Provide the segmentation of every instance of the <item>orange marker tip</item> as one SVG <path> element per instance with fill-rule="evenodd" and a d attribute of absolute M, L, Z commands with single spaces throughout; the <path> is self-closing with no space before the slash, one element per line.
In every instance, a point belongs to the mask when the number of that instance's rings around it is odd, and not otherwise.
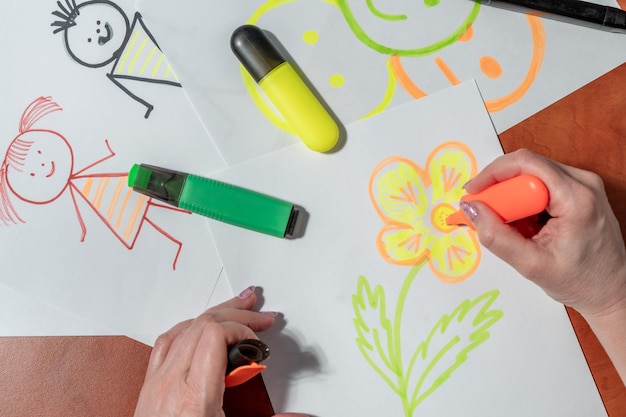
<path fill-rule="evenodd" d="M 460 210 L 459 210 L 449 215 L 446 219 L 446 224 L 450 226 L 468 225 L 472 224 L 468 220 L 464 213 Z"/>
<path fill-rule="evenodd" d="M 226 375 L 225 380 L 225 387 L 227 388 L 236 386 L 244 383 L 251 379 L 266 369 L 266 365 L 260 365 L 253 362 L 253 363 L 235 368 L 230 373 Z"/>

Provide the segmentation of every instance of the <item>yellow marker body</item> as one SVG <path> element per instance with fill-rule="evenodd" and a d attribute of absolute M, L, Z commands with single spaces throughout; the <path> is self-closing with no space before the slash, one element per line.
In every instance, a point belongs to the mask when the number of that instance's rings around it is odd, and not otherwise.
<path fill-rule="evenodd" d="M 253 25 L 244 25 L 235 30 L 231 38 L 231 48 L 242 64 L 281 115 L 293 130 L 310 149 L 320 152 L 330 151 L 337 143 L 339 138 L 339 127 L 333 118 L 304 81 L 295 69 L 283 56 L 260 28 Z"/>
<path fill-rule="evenodd" d="M 312 150 L 320 152 L 326 152 L 332 149 L 337 142 L 339 133 L 337 124 L 291 65 L 287 62 L 284 62 L 277 67 L 260 80 L 258 84 L 268 98 L 293 129 L 295 134 Z"/>

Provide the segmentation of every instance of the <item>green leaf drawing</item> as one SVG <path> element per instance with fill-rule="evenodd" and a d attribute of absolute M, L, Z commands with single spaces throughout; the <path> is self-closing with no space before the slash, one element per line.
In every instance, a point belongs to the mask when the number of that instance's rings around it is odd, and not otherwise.
<path fill-rule="evenodd" d="M 383 287 L 377 285 L 373 290 L 364 276 L 360 276 L 357 285 L 357 293 L 353 295 L 352 300 L 355 317 L 353 321 L 357 332 L 357 346 L 366 360 L 394 391 L 398 393 L 397 379 L 402 373 L 402 369 L 395 360 L 392 322 L 387 318 L 385 293 Z"/>
<path fill-rule="evenodd" d="M 496 289 L 486 292 L 472 300 L 468 299 L 461 302 L 451 313 L 443 315 L 433 326 L 425 340 L 419 343 L 410 360 L 408 366 L 404 369 L 401 351 L 402 340 L 400 332 L 403 313 L 409 290 L 414 280 L 424 263 L 412 268 L 406 277 L 396 303 L 393 319 L 388 318 L 385 290 L 380 284 L 372 287 L 365 276 L 359 276 L 357 283 L 357 290 L 352 299 L 355 316 L 353 320 L 357 334 L 357 345 L 364 358 L 401 399 L 405 417 L 411 417 L 418 406 L 448 379 L 468 358 L 468 353 L 483 343 L 490 337 L 489 328 L 503 317 L 503 310 L 491 308 L 501 292 Z"/>
<path fill-rule="evenodd" d="M 490 337 L 489 328 L 503 317 L 502 310 L 490 308 L 499 295 L 499 290 L 495 289 L 487 292 L 472 300 L 464 300 L 449 314 L 444 314 L 434 326 L 426 339 L 420 343 L 412 358 L 406 373 L 408 380 L 413 371 L 418 368 L 421 372 L 418 379 L 410 394 L 410 408 L 414 409 L 426 398 L 446 381 L 456 369 L 468 359 L 468 353 L 476 348 Z M 470 331 L 469 335 L 462 336 Z"/>

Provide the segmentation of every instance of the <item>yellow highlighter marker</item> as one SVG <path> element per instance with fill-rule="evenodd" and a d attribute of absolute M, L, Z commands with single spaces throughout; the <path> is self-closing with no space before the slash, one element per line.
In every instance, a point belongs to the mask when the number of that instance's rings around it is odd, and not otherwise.
<path fill-rule="evenodd" d="M 268 98 L 293 129 L 295 133 L 310 149 L 320 152 L 330 151 L 337 144 L 339 136 L 339 129 L 336 122 L 306 84 L 294 68 L 279 52 L 261 29 L 253 25 L 244 25 L 234 31 L 231 38 L 231 49 Z"/>

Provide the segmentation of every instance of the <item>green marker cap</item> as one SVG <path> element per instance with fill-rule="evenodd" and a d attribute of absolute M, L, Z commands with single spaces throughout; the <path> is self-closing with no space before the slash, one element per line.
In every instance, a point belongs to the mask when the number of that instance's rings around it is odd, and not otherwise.
<path fill-rule="evenodd" d="M 128 185 L 138 192 L 188 211 L 230 224 L 278 237 L 295 237 L 296 224 L 300 211 L 292 203 L 244 188 L 211 179 L 145 164 L 135 164 L 130 170 L 128 178 Z"/>
<path fill-rule="evenodd" d="M 134 164 L 130 171 L 128 178 L 128 186 L 141 193 L 178 207 L 183 189 L 187 178 L 187 174 L 150 165 L 142 164 Z"/>

